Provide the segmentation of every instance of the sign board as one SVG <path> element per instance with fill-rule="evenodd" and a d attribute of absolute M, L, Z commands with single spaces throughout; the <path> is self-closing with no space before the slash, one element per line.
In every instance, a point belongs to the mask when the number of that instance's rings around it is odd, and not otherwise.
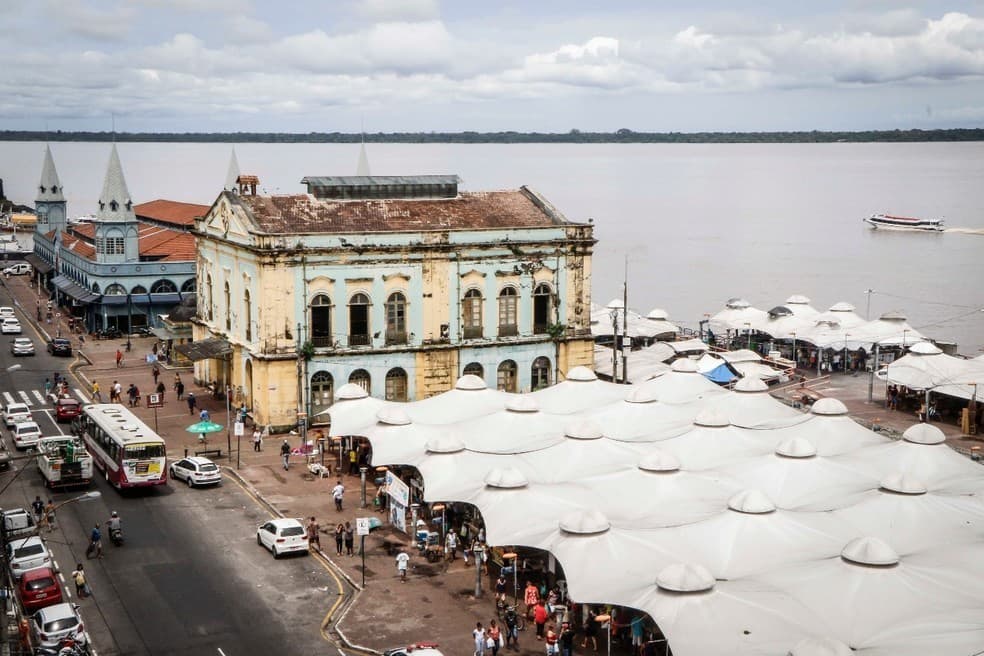
<path fill-rule="evenodd" d="M 245 433 L 245 426 L 243 422 L 238 421 L 234 423 L 234 434 L 238 437 L 242 437 Z"/>
<path fill-rule="evenodd" d="M 391 471 L 387 471 L 385 479 L 387 487 L 388 494 L 394 502 L 406 508 L 409 504 L 409 487 L 398 477 Z"/>
<path fill-rule="evenodd" d="M 152 408 L 159 408 L 164 406 L 163 395 L 158 393 L 152 393 L 148 394 L 147 401 L 147 407 Z"/>
<path fill-rule="evenodd" d="M 360 517 L 356 519 L 356 534 L 360 536 L 364 536 L 370 534 L 370 518 L 366 517 Z"/>
<path fill-rule="evenodd" d="M 406 516 L 406 507 L 395 501 L 390 504 L 390 518 L 392 525 L 403 533 L 407 533 Z"/>

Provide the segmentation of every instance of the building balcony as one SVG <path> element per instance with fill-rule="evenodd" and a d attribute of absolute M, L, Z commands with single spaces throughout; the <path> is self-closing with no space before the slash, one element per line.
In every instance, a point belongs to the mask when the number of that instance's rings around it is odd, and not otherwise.
<path fill-rule="evenodd" d="M 539 324 L 541 323 L 535 323 L 533 327 L 533 334 L 547 334 L 548 330 L 549 324 L 545 323 Z"/>
<path fill-rule="evenodd" d="M 329 348 L 333 346 L 333 341 L 330 335 L 317 335 L 312 337 L 311 341 L 315 348 Z"/>
<path fill-rule="evenodd" d="M 407 344 L 407 333 L 403 331 L 386 331 L 385 342 L 388 345 Z"/>
<path fill-rule="evenodd" d="M 463 329 L 463 335 L 464 339 L 480 339 L 484 336 L 483 326 L 465 326 Z"/>
<path fill-rule="evenodd" d="M 509 337 L 516 336 L 519 334 L 517 325 L 499 325 L 498 330 L 498 337 Z"/>
<path fill-rule="evenodd" d="M 348 337 L 348 343 L 350 347 L 363 346 L 371 346 L 371 338 L 369 334 L 350 334 Z"/>

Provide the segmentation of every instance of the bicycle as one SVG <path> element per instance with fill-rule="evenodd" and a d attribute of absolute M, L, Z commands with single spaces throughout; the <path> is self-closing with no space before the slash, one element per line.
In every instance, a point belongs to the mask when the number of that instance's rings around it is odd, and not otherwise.
<path fill-rule="evenodd" d="M 497 598 L 496 603 L 497 617 L 508 629 L 507 614 L 510 610 L 515 615 L 515 619 L 517 631 L 523 631 L 526 627 L 526 619 L 525 615 L 520 613 L 511 605 L 501 599 Z"/>

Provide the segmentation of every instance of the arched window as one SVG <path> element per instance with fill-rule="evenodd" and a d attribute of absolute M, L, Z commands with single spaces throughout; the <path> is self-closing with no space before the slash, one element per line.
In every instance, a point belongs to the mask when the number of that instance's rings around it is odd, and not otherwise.
<path fill-rule="evenodd" d="M 498 300 L 498 332 L 499 336 L 514 336 L 518 334 L 517 315 L 517 290 L 513 287 L 505 287 L 500 292 Z"/>
<path fill-rule="evenodd" d="M 371 378 L 369 372 L 363 369 L 359 369 L 354 371 L 353 371 L 349 378 L 349 383 L 353 383 L 363 388 L 368 394 L 371 393 Z"/>
<path fill-rule="evenodd" d="M 113 283 L 106 288 L 104 295 L 126 295 L 127 293 L 125 288 L 121 285 L 117 283 Z"/>
<path fill-rule="evenodd" d="M 503 391 L 517 393 L 517 366 L 514 360 L 505 360 L 498 366 L 497 375 L 497 389 Z"/>
<path fill-rule="evenodd" d="M 147 292 L 146 288 L 144 286 L 140 285 L 135 285 L 131 290 L 131 294 L 146 294 Z"/>
<path fill-rule="evenodd" d="M 474 339 L 483 337 L 483 324 L 482 320 L 483 298 L 480 290 L 474 288 L 469 290 L 464 294 L 463 307 L 463 337 L 466 339 Z"/>
<path fill-rule="evenodd" d="M 184 282 L 181 287 L 181 293 L 190 293 L 196 291 L 196 279 L 189 279 Z"/>
<path fill-rule="evenodd" d="M 386 310 L 386 344 L 404 344 L 407 342 L 406 319 L 406 299 L 403 293 L 399 292 L 394 292 L 387 298 L 385 310 Z"/>
<path fill-rule="evenodd" d="M 533 391 L 547 387 L 551 385 L 550 367 L 550 360 L 546 357 L 541 356 L 534 359 L 531 369 L 531 379 Z"/>
<path fill-rule="evenodd" d="M 552 321 L 552 291 L 549 285 L 545 283 L 540 283 L 535 288 L 533 292 L 533 328 L 534 334 L 547 334 L 548 328 Z"/>
<path fill-rule="evenodd" d="M 484 379 L 484 369 L 481 364 L 476 362 L 472 362 L 465 366 L 463 370 L 463 375 L 474 375 L 480 378 Z"/>
<path fill-rule="evenodd" d="M 312 344 L 316 347 L 330 347 L 332 344 L 331 329 L 331 302 L 330 297 L 326 294 L 318 294 L 311 300 L 310 311 L 310 332 Z"/>
<path fill-rule="evenodd" d="M 314 374 L 311 379 L 311 413 L 316 414 L 332 405 L 333 401 L 333 378 L 330 373 L 323 371 L 319 371 Z"/>
<path fill-rule="evenodd" d="M 252 315 L 251 300 L 251 295 L 248 289 L 244 291 L 243 304 L 244 332 L 246 341 L 252 341 L 251 319 Z"/>
<path fill-rule="evenodd" d="M 231 290 L 229 282 L 227 280 L 224 284 L 225 320 L 226 331 L 231 330 Z"/>
<path fill-rule="evenodd" d="M 370 298 L 365 294 L 360 292 L 355 294 L 350 298 L 349 305 L 349 346 L 367 346 L 371 344 L 369 318 Z"/>
<path fill-rule="evenodd" d="M 387 372 L 385 383 L 385 397 L 387 401 L 408 401 L 407 384 L 407 374 L 405 370 L 401 368 L 394 368 Z"/>
<path fill-rule="evenodd" d="M 101 293 L 100 291 L 100 287 L 98 283 L 93 283 L 93 284 L 91 289 L 93 293 L 97 294 Z"/>
<path fill-rule="evenodd" d="M 119 205 L 117 201 L 113 200 L 110 203 L 110 210 L 114 212 L 118 210 Z"/>
<path fill-rule="evenodd" d="M 208 321 L 212 321 L 214 317 L 213 298 L 214 300 L 213 291 L 213 282 L 211 274 L 207 274 L 205 292 L 207 292 L 203 301 L 205 311 L 204 313 Z"/>
<path fill-rule="evenodd" d="M 176 285 L 171 281 L 167 279 L 161 279 L 154 282 L 151 287 L 150 293 L 154 294 L 159 293 L 175 293 L 178 291 Z"/>

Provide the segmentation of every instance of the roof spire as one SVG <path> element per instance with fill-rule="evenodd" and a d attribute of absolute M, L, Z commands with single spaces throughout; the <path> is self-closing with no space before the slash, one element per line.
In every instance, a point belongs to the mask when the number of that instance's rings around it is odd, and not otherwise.
<path fill-rule="evenodd" d="M 99 201 L 99 209 L 97 213 L 98 218 L 105 221 L 135 221 L 136 218 L 132 209 L 132 202 L 123 173 L 115 142 L 112 147 L 103 188 Z"/>
<path fill-rule="evenodd" d="M 360 147 L 360 151 L 357 165 L 356 176 L 370 176 L 371 174 L 366 150 L 365 146 L 364 135 Z"/>
<path fill-rule="evenodd" d="M 45 149 L 44 160 L 38 190 L 37 201 L 46 202 L 58 202 L 65 201 L 61 184 L 58 176 L 50 149 L 50 146 L 46 145 Z"/>
<path fill-rule="evenodd" d="M 225 190 L 235 192 L 237 189 L 237 180 L 240 175 L 240 170 L 235 150 L 233 146 L 230 158 L 225 182 L 224 187 Z"/>

